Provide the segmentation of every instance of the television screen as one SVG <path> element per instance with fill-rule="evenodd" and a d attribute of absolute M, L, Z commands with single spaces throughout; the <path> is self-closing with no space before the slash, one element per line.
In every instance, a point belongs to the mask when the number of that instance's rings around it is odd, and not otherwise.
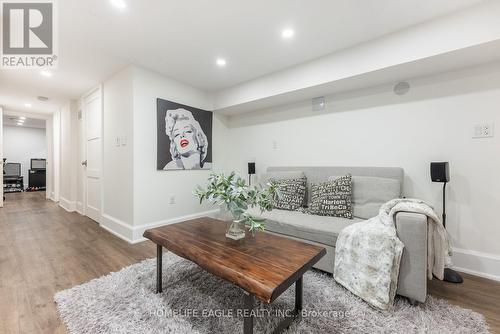
<path fill-rule="evenodd" d="M 19 163 L 6 163 L 4 168 L 5 174 L 5 176 L 20 176 L 21 174 L 21 164 Z"/>

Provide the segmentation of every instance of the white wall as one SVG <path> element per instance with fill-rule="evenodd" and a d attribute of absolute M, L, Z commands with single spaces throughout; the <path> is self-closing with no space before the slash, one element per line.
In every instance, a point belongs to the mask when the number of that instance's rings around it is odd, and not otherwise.
<path fill-rule="evenodd" d="M 81 163 L 85 160 L 86 155 L 85 154 L 85 140 L 83 139 L 84 133 L 84 124 L 82 116 L 82 102 L 80 98 L 76 103 L 76 135 L 77 139 L 76 148 L 76 167 L 77 171 L 76 176 L 76 211 L 83 215 L 84 210 L 83 206 L 85 193 L 84 192 L 84 168 Z"/>
<path fill-rule="evenodd" d="M 46 198 L 54 200 L 54 156 L 53 152 L 54 148 L 53 127 L 53 121 L 52 116 L 46 120 L 46 136 L 47 158 L 46 183 Z"/>
<path fill-rule="evenodd" d="M 28 172 L 30 168 L 30 159 L 35 158 L 47 158 L 46 133 L 45 129 L 13 126 L 4 126 L 3 131 L 3 138 L 4 142 L 3 149 L 3 155 L 7 158 L 7 162 L 21 163 L 22 176 L 24 177 L 24 187 L 28 187 Z"/>
<path fill-rule="evenodd" d="M 77 126 L 77 106 L 75 101 L 69 101 L 59 110 L 60 118 L 60 191 L 59 202 L 62 207 L 69 211 L 76 211 L 77 183 Z"/>
<path fill-rule="evenodd" d="M 102 196 L 103 200 L 103 224 L 113 231 L 129 239 L 128 232 L 133 223 L 133 150 L 133 127 L 132 123 L 133 115 L 133 86 L 132 67 L 119 72 L 107 80 L 103 84 L 103 192 Z M 116 146 L 116 137 L 127 137 L 127 146 Z"/>
<path fill-rule="evenodd" d="M 156 99 L 160 98 L 207 110 L 213 109 L 210 94 L 142 69 L 135 68 L 134 74 L 134 225 L 157 224 L 179 217 L 193 214 L 212 209 L 212 207 L 207 205 L 200 206 L 198 200 L 192 195 L 196 185 L 205 183 L 210 173 L 206 170 L 188 171 L 156 171 L 156 141 L 157 135 L 156 112 Z M 214 169 L 221 168 L 225 155 L 225 150 L 220 148 L 224 139 L 224 125 L 218 117 L 214 117 L 213 122 Z M 175 204 L 168 204 L 170 196 L 175 196 Z"/>
<path fill-rule="evenodd" d="M 177 220 L 206 213 L 214 208 L 207 204 L 200 206 L 193 194 L 195 187 L 206 182 L 210 172 L 206 170 L 190 171 L 156 171 L 156 99 L 161 98 L 208 110 L 212 109 L 211 96 L 207 93 L 146 70 L 135 67 L 128 67 L 104 82 L 104 120 L 103 221 L 102 226 L 125 239 L 133 242 L 141 240 L 143 231 L 148 227 L 167 224 Z M 229 157 L 218 147 L 225 146 L 225 134 L 227 130 L 223 122 L 224 117 L 215 116 L 213 144 L 214 148 L 214 169 L 222 168 Z M 126 141 L 125 145 L 116 146 L 116 137 Z M 171 196 L 175 197 L 175 204 L 168 204 Z"/>
<path fill-rule="evenodd" d="M 61 115 L 59 109 L 53 113 L 52 118 L 52 126 L 51 130 L 52 136 L 52 149 L 51 151 L 52 155 L 49 159 L 49 164 L 52 163 L 51 180 L 52 178 L 51 186 L 52 192 L 51 199 L 57 202 L 59 201 L 60 189 L 60 169 L 61 145 L 60 141 L 61 137 Z"/>
<path fill-rule="evenodd" d="M 232 153 L 234 163 L 230 166 L 244 175 L 246 162 L 255 159 L 259 174 L 269 166 L 339 166 L 402 166 L 406 172 L 405 191 L 406 196 L 422 198 L 435 206 L 441 212 L 441 184 L 431 183 L 429 173 L 429 162 L 434 161 L 450 161 L 451 181 L 448 188 L 447 225 L 454 246 L 457 250 L 454 260 L 456 265 L 469 271 L 500 279 L 500 232 L 498 205 L 500 201 L 500 179 L 497 174 L 500 169 L 500 132 L 494 138 L 472 139 L 473 125 L 483 122 L 493 122 L 500 127 L 500 64 L 494 64 L 478 68 L 427 78 L 411 80 L 412 90 L 405 96 L 396 96 L 392 91 L 392 87 L 380 87 L 348 94 L 327 97 L 328 109 L 321 112 L 312 112 L 310 101 L 229 118 L 230 133 L 228 141 L 233 144 Z M 278 148 L 273 148 L 273 141 Z"/>

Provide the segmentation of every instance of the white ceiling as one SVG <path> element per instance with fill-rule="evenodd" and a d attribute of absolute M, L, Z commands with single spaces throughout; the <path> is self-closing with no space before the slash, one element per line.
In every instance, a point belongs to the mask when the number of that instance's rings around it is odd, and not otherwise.
<path fill-rule="evenodd" d="M 41 77 L 37 71 L 0 70 L 0 104 L 7 109 L 34 112 L 50 113 L 70 98 L 76 98 L 118 70 L 130 64 L 134 64 L 150 69 L 177 80 L 208 91 L 215 91 L 311 60 L 328 54 L 482 2 L 482 0 L 274 0 L 219 0 L 215 1 L 127 0 L 127 9 L 120 10 L 112 6 L 109 0 L 58 0 L 59 18 L 59 67 L 52 78 Z M 281 38 L 281 29 L 291 26 L 295 31 L 294 38 L 286 41 Z M 227 66 L 219 69 L 214 63 L 217 57 L 227 58 Z M 51 99 L 42 103 L 35 98 L 41 94 Z M 32 108 L 23 107 L 26 102 L 32 103 Z"/>
<path fill-rule="evenodd" d="M 46 120 L 42 119 L 30 118 L 25 118 L 24 122 L 22 126 L 24 127 L 33 128 L 46 128 Z M 3 114 L 3 125 L 6 126 L 18 126 L 17 124 L 19 120 L 19 116 L 7 115 Z"/>

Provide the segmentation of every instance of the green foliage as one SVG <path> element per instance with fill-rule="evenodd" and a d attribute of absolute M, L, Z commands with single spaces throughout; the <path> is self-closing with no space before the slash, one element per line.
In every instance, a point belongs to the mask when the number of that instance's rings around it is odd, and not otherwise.
<path fill-rule="evenodd" d="M 214 173 L 210 175 L 206 188 L 199 187 L 195 190 L 195 194 L 200 201 L 200 205 L 205 200 L 216 204 L 223 207 L 230 212 L 234 220 L 243 220 L 246 224 L 250 226 L 250 230 L 253 233 L 258 230 L 264 231 L 265 220 L 258 218 L 252 216 L 246 212 L 249 207 L 254 207 L 258 206 L 262 212 L 272 210 L 276 199 L 278 195 L 276 184 L 268 183 L 265 188 L 260 185 L 256 186 L 248 186 L 243 179 L 233 172 L 227 176 L 222 173 L 218 174 Z"/>

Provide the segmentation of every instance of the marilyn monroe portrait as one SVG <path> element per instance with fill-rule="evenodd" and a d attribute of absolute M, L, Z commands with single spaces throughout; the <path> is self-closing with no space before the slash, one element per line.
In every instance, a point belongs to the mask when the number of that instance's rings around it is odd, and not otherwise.
<path fill-rule="evenodd" d="M 163 170 L 184 169 L 211 169 L 213 163 L 206 161 L 209 145 L 209 141 L 199 122 L 195 118 L 192 112 L 183 108 L 176 108 L 178 109 L 167 110 L 165 116 L 165 133 L 168 137 L 170 142 L 168 147 L 171 159 L 163 168 Z"/>

